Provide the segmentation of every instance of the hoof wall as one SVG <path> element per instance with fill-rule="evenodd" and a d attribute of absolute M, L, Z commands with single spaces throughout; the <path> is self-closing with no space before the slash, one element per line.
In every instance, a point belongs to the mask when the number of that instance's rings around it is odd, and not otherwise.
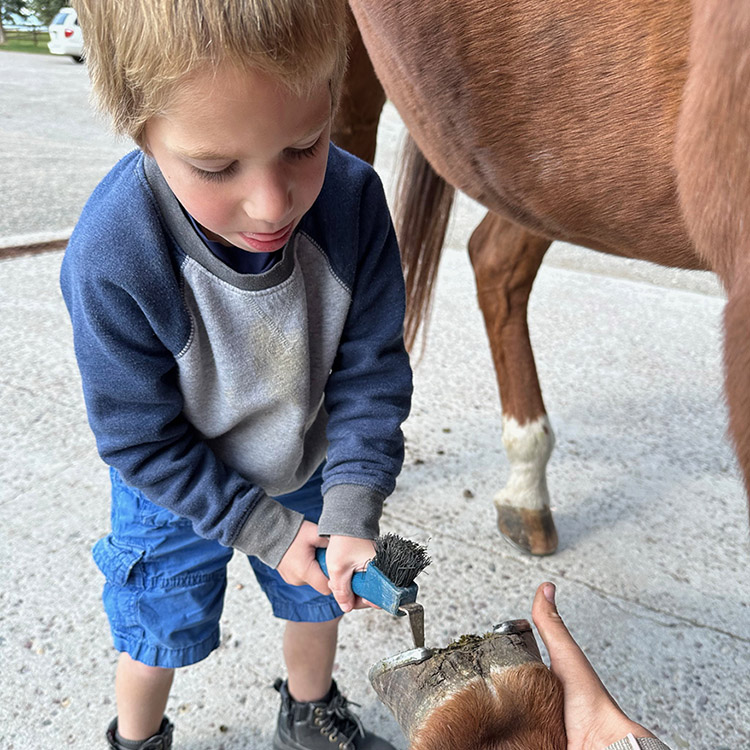
<path fill-rule="evenodd" d="M 505 505 L 496 505 L 498 517 L 498 528 L 505 538 L 518 549 L 529 554 L 539 556 L 550 555 L 556 551 L 558 542 L 557 533 L 551 511 L 547 508 L 540 510 L 517 508 Z"/>

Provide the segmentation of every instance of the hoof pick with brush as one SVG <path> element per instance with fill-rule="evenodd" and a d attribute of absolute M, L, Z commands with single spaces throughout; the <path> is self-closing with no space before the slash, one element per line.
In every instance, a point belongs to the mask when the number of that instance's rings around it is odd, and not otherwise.
<path fill-rule="evenodd" d="M 391 533 L 388 533 L 375 539 L 376 555 L 368 564 L 365 570 L 354 574 L 351 581 L 352 590 L 357 595 L 395 616 L 408 616 L 415 647 L 424 647 L 424 611 L 422 606 L 416 602 L 418 587 L 414 580 L 431 562 L 426 553 L 426 548 L 412 541 Z M 325 548 L 317 548 L 316 558 L 324 574 L 328 576 Z"/>

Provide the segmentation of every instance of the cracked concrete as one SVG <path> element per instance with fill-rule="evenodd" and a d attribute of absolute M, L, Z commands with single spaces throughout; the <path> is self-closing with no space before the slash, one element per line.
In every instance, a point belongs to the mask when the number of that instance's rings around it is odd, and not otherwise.
<path fill-rule="evenodd" d="M 577 248 L 554 247 L 534 286 L 529 325 L 545 397 L 558 442 L 549 467 L 549 484 L 561 545 L 554 557 L 526 558 L 497 536 L 492 498 L 509 474 L 500 439 L 500 406 L 464 243 L 482 210 L 463 198 L 457 207 L 439 278 L 437 300 L 424 354 L 416 370 L 414 410 L 406 425 L 407 459 L 396 493 L 387 502 L 382 527 L 427 544 L 434 563 L 419 580 L 428 645 L 444 646 L 463 634 L 484 632 L 502 620 L 529 617 L 533 591 L 543 579 L 558 584 L 560 611 L 612 693 L 632 716 L 649 726 L 676 750 L 750 749 L 750 593 L 747 583 L 750 555 L 746 502 L 726 431 L 726 416 L 721 387 L 720 320 L 723 298 L 709 275 L 670 271 L 666 275 Z M 67 319 L 57 285 L 61 252 L 0 261 L 0 425 L 0 505 L 5 510 L 0 555 L 5 584 L 0 592 L 0 746 L 12 750 L 51 746 L 103 748 L 102 731 L 114 713 L 112 678 L 115 659 L 99 598 L 102 580 L 89 554 L 93 542 L 108 529 L 107 473 L 97 457 L 84 412 Z M 282 624 L 274 620 L 243 559 L 231 561 L 221 647 L 210 659 L 177 675 L 168 710 L 177 725 L 177 747 L 258 750 L 269 747 L 278 704 L 272 682 L 282 671 L 280 640 Z M 407 623 L 368 610 L 344 618 L 335 676 L 360 707 L 362 718 L 402 749 L 406 747 L 397 726 L 365 681 L 370 664 L 410 646 Z M 381 134 L 379 168 L 389 189 L 402 125 L 389 107 Z M 50 213 L 74 219 L 78 192 L 67 207 Z M 23 63 L 41 75 L 48 63 Z M 112 162 L 123 144 L 110 144 Z"/>

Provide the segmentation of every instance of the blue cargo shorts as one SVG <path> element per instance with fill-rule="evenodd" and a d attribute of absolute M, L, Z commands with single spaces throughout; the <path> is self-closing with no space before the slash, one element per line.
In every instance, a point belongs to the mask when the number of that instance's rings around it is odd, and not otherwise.
<path fill-rule="evenodd" d="M 94 560 L 106 578 L 103 599 L 116 649 L 147 665 L 171 668 L 185 666 L 201 660 L 218 647 L 220 640 L 219 624 L 226 586 L 226 567 L 234 551 L 215 541 L 204 539 L 194 532 L 191 522 L 151 502 L 139 491 L 126 485 L 117 471 L 111 468 L 112 498 L 111 533 L 97 542 L 93 550 Z M 253 556 L 248 556 L 257 580 L 270 602 L 274 615 L 282 619 L 304 622 L 321 622 L 338 618 L 342 613 L 332 596 L 323 596 L 308 585 L 294 586 L 286 583 L 277 572 Z M 307 520 L 317 523 L 322 509 L 321 468 L 298 491 L 275 498 L 282 504 L 303 513 Z"/>

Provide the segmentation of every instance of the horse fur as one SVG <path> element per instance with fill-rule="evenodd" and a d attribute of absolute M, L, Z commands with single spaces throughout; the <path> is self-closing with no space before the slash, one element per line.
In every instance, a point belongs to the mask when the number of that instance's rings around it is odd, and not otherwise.
<path fill-rule="evenodd" d="M 485 205 L 490 211 L 471 237 L 469 251 L 501 396 L 504 419 L 522 426 L 542 423 L 547 418 L 526 322 L 529 292 L 548 246 L 557 239 L 609 253 L 681 268 L 715 270 L 729 295 L 725 315 L 725 367 L 731 431 L 748 493 L 750 488 L 750 355 L 746 332 L 750 303 L 750 6 L 747 0 L 654 0 L 560 0 L 554 3 L 525 0 L 349 0 L 351 9 L 378 80 L 359 101 L 368 111 L 368 136 L 374 145 L 376 116 L 385 90 L 430 166 L 404 181 L 401 226 L 417 228 L 400 236 L 409 293 L 407 330 L 410 340 L 429 309 L 451 193 L 436 184 L 442 179 Z M 537 555 L 555 551 L 556 535 L 544 491 L 516 498 L 510 487 L 496 496 L 500 530 L 518 545 Z M 353 100 L 338 113 L 338 124 L 352 118 Z M 536 484 L 545 487 L 544 458 Z"/>
<path fill-rule="evenodd" d="M 431 713 L 416 735 L 411 745 L 411 750 L 565 750 L 566 740 L 563 719 L 563 691 L 558 679 L 541 663 L 530 663 L 491 674 L 493 691 L 484 680 L 478 678 Z"/>

